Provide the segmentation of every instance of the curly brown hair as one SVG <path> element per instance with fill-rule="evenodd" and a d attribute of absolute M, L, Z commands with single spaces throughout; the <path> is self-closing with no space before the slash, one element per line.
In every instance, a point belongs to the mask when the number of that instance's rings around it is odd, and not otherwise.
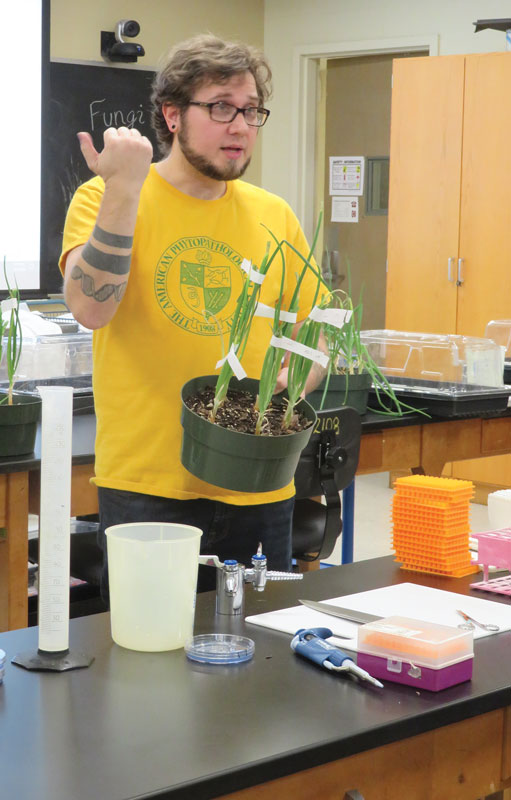
<path fill-rule="evenodd" d="M 174 136 L 169 130 L 162 112 L 162 107 L 166 102 L 183 109 L 186 108 L 196 88 L 205 83 L 213 82 L 224 83 L 234 76 L 249 71 L 254 77 L 260 104 L 264 102 L 271 96 L 271 70 L 263 53 L 252 46 L 242 43 L 225 41 L 211 34 L 200 34 L 176 45 L 169 52 L 164 63 L 154 78 L 151 99 L 151 122 L 163 154 L 169 153 Z"/>

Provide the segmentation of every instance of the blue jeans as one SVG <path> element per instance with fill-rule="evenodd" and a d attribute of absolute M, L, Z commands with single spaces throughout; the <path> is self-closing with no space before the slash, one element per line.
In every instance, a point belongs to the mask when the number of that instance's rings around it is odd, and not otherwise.
<path fill-rule="evenodd" d="M 101 596 L 108 605 L 108 571 L 105 529 L 111 525 L 134 522 L 171 522 L 195 526 L 203 531 L 200 550 L 204 554 L 217 555 L 221 561 L 231 558 L 249 566 L 260 541 L 270 569 L 291 571 L 291 547 L 294 498 L 267 504 L 238 506 L 205 499 L 187 500 L 178 500 L 132 492 L 98 487 L 100 524 L 99 543 L 103 551 L 103 567 L 101 581 Z M 206 591 L 215 588 L 216 571 L 213 567 L 199 566 L 198 591 Z"/>

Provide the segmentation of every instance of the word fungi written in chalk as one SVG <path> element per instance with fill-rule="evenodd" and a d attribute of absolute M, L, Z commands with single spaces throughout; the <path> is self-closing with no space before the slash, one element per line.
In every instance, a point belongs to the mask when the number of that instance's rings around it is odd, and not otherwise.
<path fill-rule="evenodd" d="M 143 125 L 145 121 L 143 108 L 141 103 L 137 110 L 131 110 L 123 111 L 119 109 L 115 110 L 108 110 L 100 104 L 106 103 L 106 98 L 99 100 L 94 100 L 89 104 L 90 122 L 91 131 L 98 129 L 124 126 L 130 128 L 136 125 Z"/>

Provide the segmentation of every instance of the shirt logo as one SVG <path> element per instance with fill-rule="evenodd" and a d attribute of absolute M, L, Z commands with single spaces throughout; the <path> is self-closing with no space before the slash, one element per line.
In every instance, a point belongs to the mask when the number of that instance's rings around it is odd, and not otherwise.
<path fill-rule="evenodd" d="M 156 297 L 161 309 L 173 323 L 186 330 L 201 335 L 217 335 L 228 333 L 231 327 L 236 300 L 241 290 L 244 276 L 240 268 L 242 257 L 227 244 L 205 237 L 183 237 L 168 247 L 158 262 L 155 273 L 155 289 Z"/>
<path fill-rule="evenodd" d="M 231 291 L 230 270 L 228 266 L 206 267 L 201 264 L 197 264 L 181 261 L 180 277 L 181 293 L 184 301 L 192 311 L 199 311 L 204 309 L 209 315 L 213 314 L 217 315 L 225 306 L 230 296 Z"/>

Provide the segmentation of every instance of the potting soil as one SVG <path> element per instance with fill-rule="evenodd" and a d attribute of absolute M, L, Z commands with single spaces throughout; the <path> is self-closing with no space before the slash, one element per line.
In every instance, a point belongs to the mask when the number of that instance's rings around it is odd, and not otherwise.
<path fill-rule="evenodd" d="M 229 389 L 226 398 L 218 410 L 214 424 L 242 433 L 255 434 L 255 428 L 258 415 L 256 410 L 254 397 L 249 392 Z M 261 435 L 272 436 L 279 436 L 297 432 L 305 429 L 313 423 L 300 413 L 294 412 L 289 429 L 283 429 L 282 424 L 287 405 L 287 398 L 274 398 L 271 403 L 265 415 L 265 420 L 262 427 Z M 209 419 L 213 406 L 215 391 L 214 386 L 207 386 L 205 389 L 187 398 L 184 402 L 188 408 L 200 416 Z"/>

